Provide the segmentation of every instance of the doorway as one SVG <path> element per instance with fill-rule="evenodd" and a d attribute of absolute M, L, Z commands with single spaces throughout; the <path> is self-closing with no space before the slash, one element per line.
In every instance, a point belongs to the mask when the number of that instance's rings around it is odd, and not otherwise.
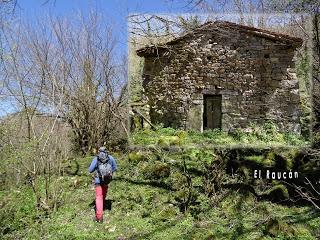
<path fill-rule="evenodd" d="M 203 122 L 204 130 L 209 129 L 221 129 L 222 113 L 222 95 L 204 95 L 204 107 Z"/>

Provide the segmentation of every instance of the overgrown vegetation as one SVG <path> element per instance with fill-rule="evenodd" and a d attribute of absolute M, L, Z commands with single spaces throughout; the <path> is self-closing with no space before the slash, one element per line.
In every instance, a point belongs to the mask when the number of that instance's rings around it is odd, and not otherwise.
<path fill-rule="evenodd" d="M 125 155 L 114 154 L 119 164 L 119 169 L 108 193 L 108 209 L 105 211 L 109 224 L 96 224 L 91 220 L 94 213 L 94 192 L 91 177 L 86 171 L 92 157 L 77 159 L 64 163 L 64 174 L 58 178 L 60 186 L 64 190 L 58 207 L 54 212 L 49 213 L 43 210 L 34 209 L 35 200 L 30 186 L 24 184 L 1 192 L 1 239 L 39 239 L 45 236 L 50 239 L 93 239 L 97 238 L 110 239 L 262 239 L 317 239 L 320 235 L 320 214 L 310 206 L 298 207 L 281 205 L 278 199 L 273 203 L 269 202 L 267 197 L 280 188 L 279 183 L 275 182 L 265 185 L 258 181 L 252 185 L 261 190 L 255 193 L 246 188 L 243 175 L 237 175 L 227 174 L 224 169 L 227 163 L 224 159 L 228 159 L 228 152 L 190 149 L 174 153 L 158 149 L 154 151 L 144 151 L 132 152 L 129 156 Z M 260 162 L 264 155 L 253 156 L 251 151 L 251 161 Z M 269 162 L 274 159 L 269 152 Z"/>
<path fill-rule="evenodd" d="M 197 131 L 191 131 L 176 130 L 172 128 L 163 128 L 159 127 L 155 130 L 145 129 L 133 132 L 130 139 L 132 145 L 155 146 L 160 146 L 164 147 L 184 145 L 205 145 L 209 144 L 215 146 L 223 145 L 232 146 L 236 145 L 249 146 L 285 146 L 304 146 L 308 144 L 307 140 L 297 134 L 290 132 L 283 132 L 279 131 L 277 126 L 271 122 L 268 122 L 261 126 L 253 125 L 245 129 L 237 129 L 227 132 L 218 129 L 210 130 L 206 130 L 201 133 Z"/>
<path fill-rule="evenodd" d="M 75 20 L 52 17 L 47 21 L 22 25 L 18 18 L 11 22 L 7 12 L 14 11 L 18 1 L 14 0 L 0 1 L 1 36 L 0 53 L 0 76 L 1 110 L 12 112 L 11 105 L 19 112 L 1 116 L 0 135 L 0 239 L 245 239 L 320 239 L 319 186 L 320 152 L 319 115 L 319 58 L 320 54 L 319 33 L 319 15 L 313 15 L 313 35 L 303 31 L 307 38 L 314 39 L 314 55 L 309 57 L 304 50 L 298 58 L 297 70 L 302 86 L 302 131 L 308 136 L 311 108 L 308 80 L 309 64 L 314 63 L 313 75 L 314 85 L 312 109 L 314 114 L 313 148 L 308 148 L 309 140 L 288 132 L 279 132 L 277 126 L 269 122 L 262 126 L 253 125 L 246 129 L 235 129 L 227 133 L 219 130 L 199 132 L 177 130 L 159 127 L 155 131 L 147 129 L 135 132 L 131 139 L 131 151 L 127 154 L 126 101 L 137 102 L 143 88 L 132 89 L 134 94 L 126 97 L 126 60 L 119 59 L 111 27 L 94 14 Z M 119 170 L 111 183 L 105 215 L 109 222 L 100 225 L 93 222 L 94 210 L 94 186 L 87 170 L 92 158 L 82 156 L 92 154 L 94 148 L 105 143 L 117 158 Z M 282 12 L 310 11 L 319 13 L 319 2 L 314 0 L 309 2 L 273 1 L 269 5 L 262 2 L 231 1 L 242 23 L 254 24 L 251 15 L 244 16 L 244 12 L 268 12 L 272 7 Z M 152 15 L 146 22 L 148 26 L 146 43 L 156 43 L 172 37 L 169 27 L 173 26 L 188 30 L 199 24 L 198 17 L 181 18 L 179 23 Z M 298 171 L 300 178 L 291 180 L 253 179 L 254 169 L 268 170 Z M 130 63 L 129 79 L 140 81 L 139 75 L 144 64 L 137 59 L 133 47 L 128 54 L 134 59 Z M 166 38 L 151 33 L 150 19 L 164 20 Z M 214 11 L 207 1 L 188 1 L 188 6 Z M 263 26 L 266 20 L 264 15 L 259 15 L 259 25 Z M 72 125 L 65 128 L 65 121 Z M 74 136 L 69 135 L 70 128 Z"/>

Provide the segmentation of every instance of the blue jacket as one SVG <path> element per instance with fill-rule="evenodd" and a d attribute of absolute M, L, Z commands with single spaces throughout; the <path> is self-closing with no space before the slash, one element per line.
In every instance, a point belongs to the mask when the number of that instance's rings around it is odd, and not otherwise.
<path fill-rule="evenodd" d="M 89 172 L 91 173 L 97 170 L 97 157 L 94 157 L 89 167 Z M 115 159 L 110 155 L 107 156 L 109 157 L 111 164 L 112 170 L 114 173 L 117 169 L 117 167 Z M 100 184 L 100 180 L 99 177 L 95 176 L 95 184 Z"/>

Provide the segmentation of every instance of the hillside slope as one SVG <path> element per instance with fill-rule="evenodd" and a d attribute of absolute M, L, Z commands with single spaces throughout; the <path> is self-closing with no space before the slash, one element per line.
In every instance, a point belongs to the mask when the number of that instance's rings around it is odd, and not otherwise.
<path fill-rule="evenodd" d="M 27 185 L 13 191 L 2 191 L 0 216 L 1 228 L 1 239 L 117 239 L 276 239 L 320 239 L 320 213 L 308 207 L 288 207 L 266 201 L 257 201 L 253 195 L 236 190 L 230 191 L 216 203 L 212 205 L 204 194 L 197 195 L 196 199 L 186 212 L 179 210 L 179 198 L 182 192 L 169 180 L 146 179 L 145 167 L 128 160 L 127 155 L 115 154 L 119 169 L 108 193 L 107 202 L 109 209 L 105 211 L 105 217 L 108 221 L 101 224 L 93 222 L 94 210 L 94 189 L 92 183 L 92 177 L 87 172 L 87 168 L 91 161 L 91 157 L 74 160 L 66 171 L 65 175 L 59 178 L 59 185 L 64 190 L 58 210 L 48 215 L 34 211 L 34 198 L 31 190 Z M 176 169 L 169 174 L 177 174 Z M 194 185 L 198 185 L 195 179 Z"/>

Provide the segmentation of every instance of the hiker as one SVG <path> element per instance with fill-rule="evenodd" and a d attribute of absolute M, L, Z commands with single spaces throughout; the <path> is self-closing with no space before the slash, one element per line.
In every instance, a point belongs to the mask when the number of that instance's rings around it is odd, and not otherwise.
<path fill-rule="evenodd" d="M 96 212 L 95 221 L 102 223 L 103 221 L 103 210 L 104 204 L 108 189 L 108 185 L 112 179 L 112 175 L 117 169 L 116 161 L 112 156 L 108 154 L 105 147 L 100 147 L 97 156 L 93 158 L 89 168 L 89 172 L 91 173 L 95 171 L 95 196 Z"/>

